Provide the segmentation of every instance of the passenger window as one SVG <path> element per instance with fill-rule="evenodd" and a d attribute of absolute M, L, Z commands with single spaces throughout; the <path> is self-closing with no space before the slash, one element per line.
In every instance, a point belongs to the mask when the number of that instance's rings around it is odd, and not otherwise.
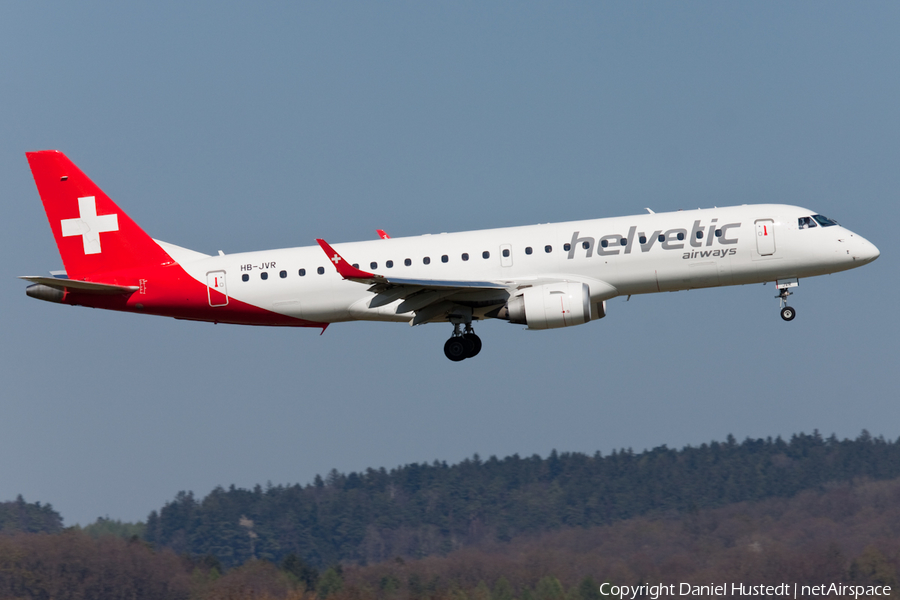
<path fill-rule="evenodd" d="M 602 240 L 601 241 L 601 247 L 606 248 L 608 247 L 608 240 L 604 239 Z"/>
<path fill-rule="evenodd" d="M 317 272 L 319 275 L 323 275 L 325 271 L 324 267 L 321 267 L 321 266 L 317 268 Z"/>
<path fill-rule="evenodd" d="M 527 255 L 531 255 L 533 251 L 532 248 L 533 247 L 526 247 L 525 250 L 525 254 Z"/>
<path fill-rule="evenodd" d="M 547 245 L 544 247 L 545 253 L 551 253 L 552 251 L 552 247 L 551 245 Z"/>
<path fill-rule="evenodd" d="M 243 274 L 242 277 L 242 281 L 245 282 L 249 281 L 249 275 L 247 274 Z"/>
<path fill-rule="evenodd" d="M 665 235 L 659 235 L 658 238 L 658 240 L 660 243 L 665 242 Z"/>
<path fill-rule="evenodd" d="M 647 240 L 646 236 L 643 235 L 639 237 L 639 240 L 640 244 L 646 244 Z"/>
<path fill-rule="evenodd" d="M 702 239 L 703 237 L 703 232 L 701 231 L 697 231 L 696 234 L 696 238 L 698 239 Z"/>
<path fill-rule="evenodd" d="M 299 276 L 303 277 L 304 276 L 306 275 L 306 270 L 302 268 L 300 269 L 299 270 Z"/>
<path fill-rule="evenodd" d="M 584 241 L 582 244 L 583 249 L 589 249 L 591 244 L 587 241 Z"/>
<path fill-rule="evenodd" d="M 482 255 L 484 259 L 488 259 L 490 256 L 490 252 L 488 251 L 484 251 L 482 254 Z"/>
<path fill-rule="evenodd" d="M 503 257 L 509 257 L 510 255 L 510 250 L 508 249 L 503 249 L 502 252 Z"/>
<path fill-rule="evenodd" d="M 721 237 L 722 235 L 722 229 L 716 229 L 715 234 L 716 237 Z"/>
<path fill-rule="evenodd" d="M 287 276 L 287 272 L 286 270 L 282 270 L 279 274 L 280 278 L 286 278 Z"/>
<path fill-rule="evenodd" d="M 408 258 L 404 260 L 405 267 L 406 266 L 411 266 L 412 262 L 411 259 Z"/>
<path fill-rule="evenodd" d="M 448 255 L 442 255 L 441 259 L 442 263 L 446 263 L 450 260 L 449 259 Z"/>
<path fill-rule="evenodd" d="M 261 272 L 260 276 L 262 280 L 267 280 L 268 276 L 268 273 L 266 272 Z"/>
<path fill-rule="evenodd" d="M 468 253 L 464 253 L 460 256 L 463 261 L 467 261 L 469 260 L 469 256 Z"/>
<path fill-rule="evenodd" d="M 371 262 L 370 265 L 370 269 L 374 270 L 378 268 L 377 266 L 377 262 Z"/>
<path fill-rule="evenodd" d="M 359 269 L 359 265 L 358 263 L 354 263 L 352 264 L 353 268 L 358 269 Z"/>
<path fill-rule="evenodd" d="M 679 241 L 683 241 L 685 237 L 685 235 L 682 231 L 677 234 L 677 238 Z"/>
<path fill-rule="evenodd" d="M 564 251 L 568 252 L 571 248 L 571 244 L 569 243 L 565 243 L 563 247 L 564 249 Z"/>
<path fill-rule="evenodd" d="M 392 268 L 393 266 L 393 262 L 392 260 L 388 260 L 387 262 L 386 260 L 386 267 L 388 268 Z"/>
<path fill-rule="evenodd" d="M 426 265 L 430 264 L 430 257 L 424 257 L 423 259 L 423 263 Z"/>
<path fill-rule="evenodd" d="M 627 245 L 627 239 L 623 237 L 618 239 L 621 246 L 623 246 Z"/>

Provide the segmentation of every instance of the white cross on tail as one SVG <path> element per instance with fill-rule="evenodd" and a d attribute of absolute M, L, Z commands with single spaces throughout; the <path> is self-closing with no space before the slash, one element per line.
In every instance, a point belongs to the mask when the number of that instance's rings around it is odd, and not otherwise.
<path fill-rule="evenodd" d="M 65 219 L 61 220 L 62 236 L 67 237 L 81 235 L 85 255 L 101 253 L 100 233 L 119 231 L 117 214 L 104 215 L 98 216 L 96 210 L 96 201 L 94 196 L 78 198 L 79 212 L 79 218 Z"/>

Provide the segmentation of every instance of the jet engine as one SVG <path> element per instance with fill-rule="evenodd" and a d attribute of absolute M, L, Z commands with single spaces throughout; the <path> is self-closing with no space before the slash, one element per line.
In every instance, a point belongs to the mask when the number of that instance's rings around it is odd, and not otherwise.
<path fill-rule="evenodd" d="M 65 296 L 65 292 L 60 289 L 54 288 L 41 284 L 34 284 L 26 287 L 26 294 L 31 297 L 38 299 L 56 303 L 61 303 Z"/>
<path fill-rule="evenodd" d="M 499 318 L 507 318 L 511 323 L 526 324 L 531 329 L 535 330 L 559 328 L 583 324 L 591 320 L 592 310 L 589 286 L 583 283 L 573 282 L 558 282 L 527 288 L 519 295 L 512 297 L 498 315 Z M 604 303 L 599 302 L 593 318 L 600 318 L 606 315 Z"/>

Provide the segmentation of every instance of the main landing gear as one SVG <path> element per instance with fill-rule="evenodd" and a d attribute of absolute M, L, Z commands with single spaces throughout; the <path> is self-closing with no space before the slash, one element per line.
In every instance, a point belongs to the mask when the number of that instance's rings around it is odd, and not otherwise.
<path fill-rule="evenodd" d="M 465 324 L 465 332 L 461 334 L 460 329 L 461 323 L 454 323 L 454 328 L 452 337 L 448 339 L 444 346 L 444 352 L 448 359 L 455 362 L 476 356 L 480 351 L 482 347 L 482 343 L 479 337 L 474 333 L 471 322 Z"/>
<path fill-rule="evenodd" d="M 796 315 L 796 310 L 793 308 L 787 305 L 787 297 L 793 294 L 786 288 L 779 289 L 779 295 L 775 297 L 778 298 L 780 302 L 781 310 L 780 309 L 781 318 L 785 321 L 790 321 L 794 319 Z"/>

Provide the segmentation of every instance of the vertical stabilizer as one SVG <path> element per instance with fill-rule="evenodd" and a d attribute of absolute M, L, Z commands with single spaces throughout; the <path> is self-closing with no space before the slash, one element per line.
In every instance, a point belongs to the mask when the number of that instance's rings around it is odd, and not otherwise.
<path fill-rule="evenodd" d="M 89 178 L 61 152 L 49 150 L 26 153 L 27 158 L 52 231 L 67 273 L 70 279 L 83 279 L 99 273 L 118 271 L 144 265 L 161 264 L 173 262 L 167 253 L 157 244 Z"/>

